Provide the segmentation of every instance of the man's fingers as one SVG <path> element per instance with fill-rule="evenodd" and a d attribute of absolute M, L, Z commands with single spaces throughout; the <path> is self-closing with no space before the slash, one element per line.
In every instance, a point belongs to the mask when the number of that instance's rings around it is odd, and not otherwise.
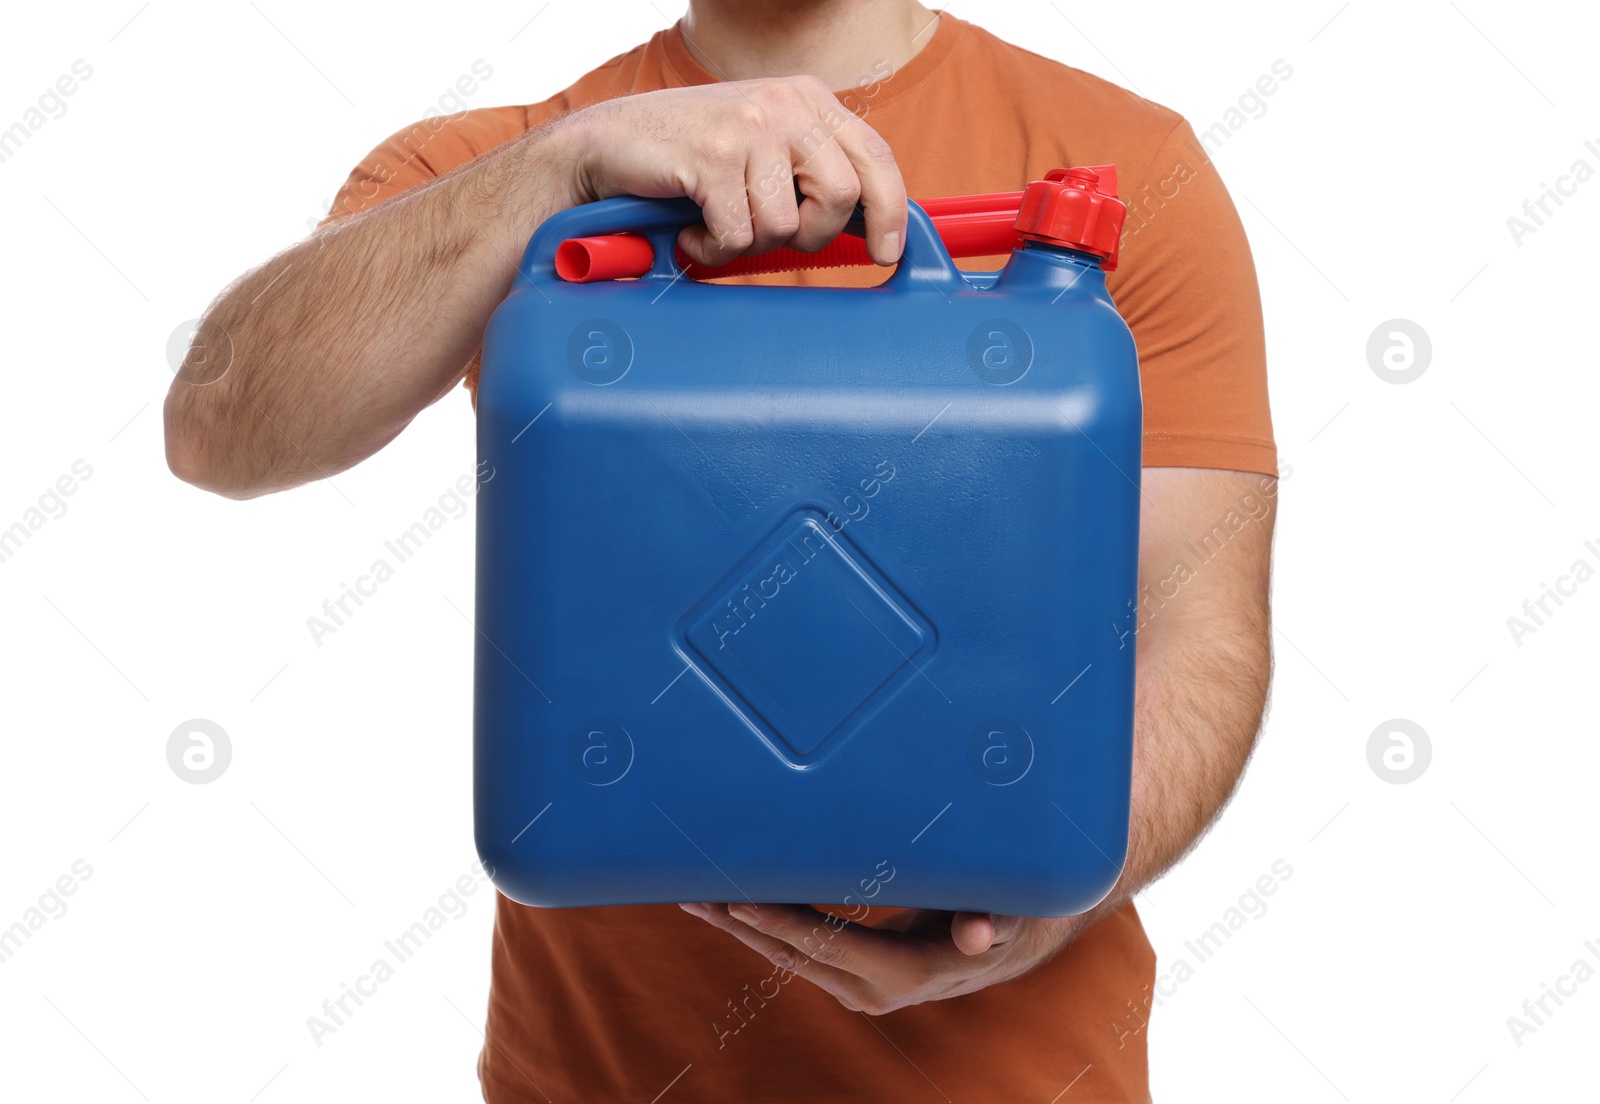
<path fill-rule="evenodd" d="M 955 913 L 951 921 L 950 934 L 955 945 L 964 955 L 973 956 L 981 954 L 1010 941 L 1021 927 L 1021 918 L 987 913 Z"/>
<path fill-rule="evenodd" d="M 887 142 L 862 120 L 846 111 L 843 124 L 834 134 L 836 141 L 853 166 L 859 182 L 859 197 L 865 213 L 867 248 L 874 261 L 881 265 L 895 264 L 899 259 L 904 245 L 907 220 L 907 197 L 903 179 Z"/>
<path fill-rule="evenodd" d="M 785 245 L 804 251 L 818 251 L 838 236 L 860 202 L 865 215 L 867 254 L 879 265 L 897 264 L 903 247 L 907 217 L 905 186 L 888 144 L 874 130 L 848 110 L 814 77 L 775 82 L 747 82 L 738 89 L 745 103 L 730 105 L 715 93 L 700 91 L 707 108 L 695 130 L 690 163 L 676 171 L 659 172 L 663 182 L 647 181 L 642 194 L 676 194 L 681 187 L 702 206 L 703 225 L 684 229 L 677 242 L 690 259 L 714 267 L 741 255 L 754 255 Z M 797 180 L 805 198 L 797 204 L 793 189 Z"/>
<path fill-rule="evenodd" d="M 872 971 L 876 965 L 867 930 L 837 918 L 830 918 L 812 908 L 785 905 L 736 903 L 728 906 L 729 915 L 762 934 L 779 940 L 818 963 L 873 981 Z"/>
<path fill-rule="evenodd" d="M 819 963 L 863 980 L 866 994 L 891 995 L 899 1005 L 924 1000 L 931 984 L 964 965 L 943 938 L 884 931 L 831 918 L 807 906 L 730 904 L 729 915 L 760 933 L 777 939 Z"/>
<path fill-rule="evenodd" d="M 916 912 L 905 933 L 848 923 L 806 906 L 736 903 L 729 905 L 686 904 L 681 907 L 729 933 L 777 965 L 816 984 L 851 1009 L 877 1015 L 920 1002 L 959 995 L 1017 975 L 1035 962 L 1017 951 L 1041 922 L 1019 917 L 976 913 Z"/>
<path fill-rule="evenodd" d="M 819 78 L 797 76 L 665 90 L 623 97 L 574 112 L 566 124 L 577 138 L 576 193 L 595 200 L 614 195 L 690 196 L 703 208 L 703 225 L 685 229 L 677 243 L 695 261 L 714 267 L 742 254 L 783 244 L 814 251 L 836 237 L 859 199 L 865 211 L 867 253 L 880 265 L 897 263 L 906 237 L 905 186 L 888 145 L 870 126 L 843 106 Z M 806 199 L 796 207 L 784 189 L 786 179 L 801 176 Z"/>
<path fill-rule="evenodd" d="M 836 238 L 850 218 L 861 193 L 861 184 L 855 168 L 842 149 L 829 137 L 816 146 L 803 145 L 794 150 L 795 174 L 806 198 L 799 208 L 799 226 L 790 244 L 793 248 L 805 251 L 816 251 L 826 246 Z"/>
<path fill-rule="evenodd" d="M 964 954 L 971 956 L 981 954 L 989 950 L 995 941 L 995 925 L 992 915 L 985 913 L 958 913 L 952 920 L 951 935 L 956 947 Z"/>
<path fill-rule="evenodd" d="M 679 236 L 678 244 L 695 261 L 708 266 L 719 265 L 745 252 L 754 240 L 754 229 L 745 179 L 737 177 L 711 187 L 702 206 L 703 225 L 686 227 Z"/>
<path fill-rule="evenodd" d="M 680 906 L 686 911 L 727 932 L 780 968 L 807 980 L 828 992 L 851 1010 L 862 1010 L 871 1003 L 862 979 L 841 969 L 819 961 L 785 941 L 763 932 L 741 919 L 730 914 L 730 906 L 715 904 L 687 904 Z M 777 906 L 761 906 L 765 910 Z"/>
<path fill-rule="evenodd" d="M 746 251 L 753 256 L 787 244 L 802 225 L 794 190 L 792 168 L 789 158 L 775 150 L 752 159 L 747 170 L 747 188 L 754 225 L 753 241 Z"/>

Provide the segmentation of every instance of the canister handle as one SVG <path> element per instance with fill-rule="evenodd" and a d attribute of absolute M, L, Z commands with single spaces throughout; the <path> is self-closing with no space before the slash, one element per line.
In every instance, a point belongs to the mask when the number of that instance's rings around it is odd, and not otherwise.
<path fill-rule="evenodd" d="M 555 268 L 557 250 L 569 239 L 615 234 L 641 234 L 649 242 L 653 255 L 649 269 L 639 278 L 675 280 L 684 274 L 675 262 L 675 243 L 680 230 L 701 221 L 701 209 L 689 198 L 659 199 L 626 196 L 580 205 L 558 213 L 540 224 L 529 243 L 519 269 L 517 283 L 537 285 L 558 279 Z M 908 220 L 905 246 L 899 265 L 884 286 L 896 287 L 929 281 L 959 286 L 963 280 L 929 215 L 914 201 L 908 201 Z M 862 218 L 859 206 L 854 220 Z"/>

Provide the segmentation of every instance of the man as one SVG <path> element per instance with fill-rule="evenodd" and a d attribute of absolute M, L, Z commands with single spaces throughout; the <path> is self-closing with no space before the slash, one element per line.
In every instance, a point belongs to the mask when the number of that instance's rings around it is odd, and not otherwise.
<path fill-rule="evenodd" d="M 871 257 L 882 267 L 898 259 L 906 223 L 905 197 L 1015 190 L 1059 165 L 1116 163 L 1130 211 L 1119 268 L 1109 285 L 1139 344 L 1146 411 L 1139 597 L 1124 629 L 1139 652 L 1133 807 L 1128 865 L 1108 901 L 1083 916 L 1054 920 L 884 911 L 822 943 L 809 942 L 820 916 L 803 906 L 658 906 L 540 911 L 499 899 L 487 1041 L 479 1066 L 486 1100 L 879 1101 L 937 1100 L 1146 1101 L 1146 1042 L 1155 960 L 1129 897 L 1191 848 L 1232 792 L 1261 720 L 1270 667 L 1267 599 L 1275 468 L 1256 277 L 1236 211 L 1188 125 L 1172 112 L 908 0 L 691 0 L 684 20 L 540 105 L 476 110 L 409 128 L 379 146 L 351 173 L 323 227 L 228 288 L 212 306 L 165 407 L 169 465 L 180 478 L 229 497 L 250 498 L 336 473 L 371 455 L 464 379 L 475 395 L 479 340 L 536 225 L 560 209 L 621 194 L 692 197 L 706 224 L 683 231 L 679 244 L 703 264 L 784 245 L 813 251 L 833 239 L 860 200 Z M 864 268 L 752 278 L 769 282 L 865 284 L 882 276 Z M 232 359 L 206 361 L 227 334 Z M 978 258 L 965 267 L 995 268 L 1004 258 Z"/>

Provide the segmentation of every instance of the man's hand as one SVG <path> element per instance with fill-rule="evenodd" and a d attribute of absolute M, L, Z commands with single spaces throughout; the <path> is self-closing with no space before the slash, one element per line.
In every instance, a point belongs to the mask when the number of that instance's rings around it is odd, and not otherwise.
<path fill-rule="evenodd" d="M 880 264 L 895 264 L 901 253 L 907 216 L 904 184 L 885 141 L 812 77 L 792 77 L 673 89 L 605 101 L 557 119 L 433 180 L 332 223 L 232 284 L 206 312 L 196 341 L 169 392 L 165 412 L 168 463 L 179 478 L 230 497 L 248 498 L 339 473 L 385 446 L 423 409 L 454 389 L 474 359 L 490 316 L 511 285 L 524 245 L 543 219 L 574 205 L 622 194 L 691 198 L 702 206 L 705 225 L 685 229 L 679 239 L 688 256 L 708 265 L 782 245 L 814 251 L 837 237 L 860 200 L 866 212 L 868 253 Z M 374 159 L 390 165 L 414 160 L 390 142 Z M 353 179 L 366 199 L 383 195 L 382 181 Z M 806 197 L 796 202 L 795 179 Z"/>
<path fill-rule="evenodd" d="M 805 905 L 686 904 L 679 907 L 726 931 L 779 967 L 824 988 L 849 1009 L 877 1016 L 915 1004 L 958 996 L 1018 977 L 1046 961 L 1087 926 L 1085 916 L 1050 919 L 914 910 L 890 918 L 883 927 L 865 927 Z"/>
<path fill-rule="evenodd" d="M 1128 855 L 1121 877 L 1104 901 L 1081 916 L 1047 919 L 909 910 L 872 929 L 797 905 L 683 905 L 685 910 L 724 930 L 777 965 L 824 988 L 848 1007 L 873 1014 L 975 991 L 1022 975 L 1047 961 L 1094 921 L 1114 911 L 1181 857 L 1205 832 L 1231 794 L 1248 756 L 1262 717 L 1271 663 L 1268 606 L 1271 541 L 1277 506 L 1276 479 L 1258 474 L 1206 469 L 1160 468 L 1143 471 L 1138 608 L 1126 644 L 1137 647 L 1135 746 Z"/>
<path fill-rule="evenodd" d="M 797 76 L 670 89 L 603 102 L 566 118 L 562 124 L 574 129 L 579 156 L 576 186 L 584 201 L 626 194 L 653 197 L 689 196 L 702 208 L 705 225 L 685 229 L 678 243 L 696 261 L 709 265 L 783 246 L 811 252 L 820 249 L 839 235 L 859 199 L 865 211 L 867 251 L 880 266 L 899 260 L 907 218 L 905 186 L 888 145 L 870 126 L 843 106 L 822 81 L 814 77 Z M 806 200 L 797 204 L 792 181 L 797 179 Z"/>

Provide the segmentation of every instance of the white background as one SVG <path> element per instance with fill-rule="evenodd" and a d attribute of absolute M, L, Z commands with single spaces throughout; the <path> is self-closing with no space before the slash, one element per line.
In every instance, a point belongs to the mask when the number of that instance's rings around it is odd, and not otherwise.
<path fill-rule="evenodd" d="M 494 66 L 472 106 L 538 101 L 678 17 L 669 2 L 343 6 L 290 0 L 125 3 L 9 8 L 0 71 L 0 128 L 12 124 L 79 58 L 94 74 L 0 170 L 6 371 L 0 527 L 11 525 L 80 458 L 93 474 L 0 570 L 5 683 L 0 802 L 0 928 L 14 922 L 81 859 L 93 873 L 0 971 L 0 1096 L 34 1100 L 472 1100 L 487 985 L 492 901 L 485 890 L 319 1049 L 305 1024 L 470 867 L 470 629 L 472 518 L 453 521 L 320 648 L 305 621 L 473 465 L 472 418 L 464 392 L 428 411 L 389 449 L 337 480 L 242 505 L 199 493 L 169 477 L 162 458 L 160 398 L 171 379 L 166 344 L 229 280 L 304 234 L 355 161 L 383 137 L 423 115 L 477 58 Z M 1275 587 L 1278 663 L 1270 720 L 1238 797 L 1201 849 L 1142 899 L 1164 972 L 1280 858 L 1294 875 L 1156 1011 L 1151 1037 L 1157 1098 L 1286 1101 L 1571 1099 L 1588 1076 L 1600 1015 L 1600 980 L 1585 983 L 1518 1045 L 1506 1021 L 1600 942 L 1600 899 L 1592 880 L 1597 582 L 1586 583 L 1518 646 L 1506 621 L 1600 542 L 1593 496 L 1595 263 L 1600 180 L 1585 182 L 1537 232 L 1515 242 L 1506 220 L 1581 158 L 1600 170 L 1596 18 L 1566 4 L 1077 2 L 1020 0 L 951 10 L 1033 50 L 1132 86 L 1207 129 L 1279 58 L 1294 72 L 1218 153 L 1263 274 L 1275 426 L 1285 465 Z M 189 718 L 215 720 L 232 737 L 233 763 L 216 783 L 191 786 L 168 769 L 167 736 Z M 1412 319 L 1432 337 L 1432 363 L 1417 381 L 1397 386 L 1368 366 L 1368 335 L 1391 318 Z M 1394 717 L 1427 731 L 1432 761 L 1417 781 L 1394 785 L 1368 765 L 1368 737 Z"/>

